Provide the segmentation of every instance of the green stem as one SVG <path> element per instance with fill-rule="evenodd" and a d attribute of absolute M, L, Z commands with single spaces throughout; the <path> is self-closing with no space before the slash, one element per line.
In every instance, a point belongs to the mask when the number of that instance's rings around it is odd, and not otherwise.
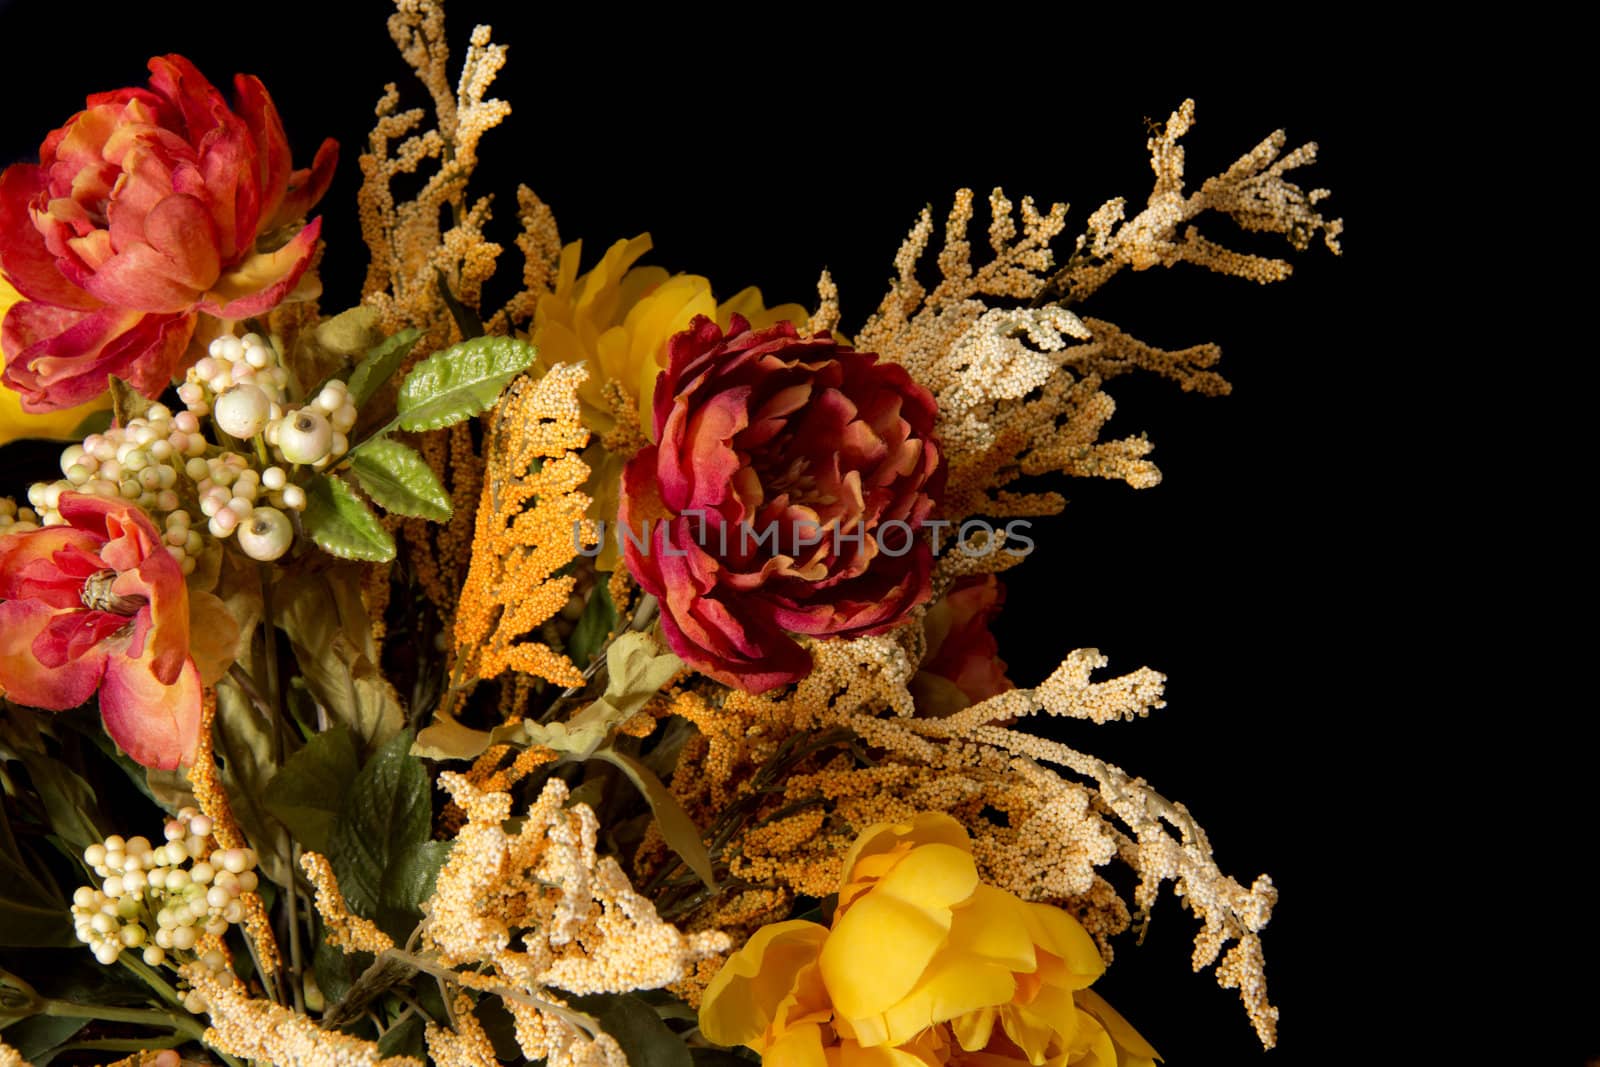
<path fill-rule="evenodd" d="M 182 999 L 174 987 L 170 984 L 155 970 L 147 965 L 134 954 L 125 952 L 118 957 L 118 962 L 132 971 L 167 1003 L 175 1009 L 186 1012 Z"/>
<path fill-rule="evenodd" d="M 154 1009 L 127 1008 L 98 1004 L 78 1004 L 70 1001 L 45 999 L 43 1009 L 44 1014 L 65 1018 L 79 1018 L 110 1022 L 119 1022 L 160 1028 L 183 1034 L 192 1039 L 198 1040 L 202 1038 L 205 1028 L 193 1018 Z"/>

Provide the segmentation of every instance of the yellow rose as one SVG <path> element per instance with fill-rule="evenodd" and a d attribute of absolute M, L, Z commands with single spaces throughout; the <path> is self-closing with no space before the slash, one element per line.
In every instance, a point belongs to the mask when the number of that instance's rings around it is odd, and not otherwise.
<path fill-rule="evenodd" d="M 57 440 L 72 440 L 79 436 L 73 433 L 86 417 L 98 411 L 108 410 L 111 405 L 109 394 L 80 406 L 39 414 L 31 414 L 23 412 L 19 395 L 0 382 L 0 446 L 21 438 L 45 438 Z M 4 319 L 11 306 L 21 301 L 21 295 L 0 276 L 0 323 Z M 4 366 L 4 355 L 0 352 L 0 371 Z"/>
<path fill-rule="evenodd" d="M 656 377 L 666 364 L 666 341 L 686 328 L 695 315 L 705 315 L 726 329 L 734 312 L 744 315 L 757 330 L 786 319 L 802 329 L 810 315 L 796 303 L 766 309 L 759 290 L 750 286 L 719 305 L 706 278 L 687 274 L 671 274 L 657 266 L 637 267 L 633 264 L 653 247 L 649 233 L 613 243 L 597 265 L 581 275 L 578 270 L 582 252 L 581 240 L 562 247 L 554 289 L 539 300 L 531 340 L 537 347 L 540 366 L 546 368 L 556 363 L 586 361 L 592 373 L 579 389 L 586 422 L 602 433 L 614 425 L 600 390 L 606 382 L 617 382 L 628 396 L 637 400 L 641 429 L 647 434 L 654 432 L 651 405 Z"/>
<path fill-rule="evenodd" d="M 1059 908 L 1028 902 L 980 882 L 965 829 L 944 813 L 925 813 L 905 823 L 880 823 L 863 832 L 845 856 L 844 876 L 831 928 L 798 919 L 762 927 L 727 963 L 707 988 L 699 1019 L 704 1036 L 723 1045 L 742 1044 L 760 1053 L 768 1067 L 935 1067 L 957 1061 L 996 1067 L 1145 1067 L 1160 1058 L 1134 1029 L 1089 988 L 1105 967 L 1092 939 L 1076 920 Z"/>

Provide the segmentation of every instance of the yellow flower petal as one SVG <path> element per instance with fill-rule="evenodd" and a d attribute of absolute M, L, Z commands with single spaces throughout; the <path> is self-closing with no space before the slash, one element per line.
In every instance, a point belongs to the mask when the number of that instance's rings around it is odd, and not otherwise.
<path fill-rule="evenodd" d="M 801 970 L 816 961 L 818 952 L 828 935 L 828 928 L 809 922 L 796 920 L 764 926 L 726 963 L 706 989 L 700 1013 L 701 1031 L 711 1040 L 722 1045 L 745 1044 L 757 1050 L 782 1001 L 789 995 Z"/>
<path fill-rule="evenodd" d="M 1103 1026 L 1117 1046 L 1123 1051 L 1122 1063 L 1128 1067 L 1148 1067 L 1161 1059 L 1159 1054 L 1126 1019 L 1098 994 L 1088 989 L 1082 989 L 1073 993 L 1076 1003 Z"/>
<path fill-rule="evenodd" d="M 857 880 L 856 869 L 858 862 L 864 858 L 893 851 L 904 843 L 914 847 L 921 844 L 942 843 L 970 853 L 970 839 L 965 830 L 953 817 L 941 812 L 919 813 L 910 821 L 877 823 L 863 830 L 846 853 L 842 864 L 845 886 Z M 845 895 L 842 888 L 841 898 Z"/>
<path fill-rule="evenodd" d="M 1053 972 L 1047 980 L 1061 983 L 1072 989 L 1084 988 L 1093 983 L 1105 971 L 1105 963 L 1094 940 L 1070 914 L 1058 908 L 1031 902 L 1024 907 L 1031 941 L 1055 958 Z"/>
<path fill-rule="evenodd" d="M 854 1021 L 879 1014 L 911 991 L 944 943 L 953 920 L 951 908 L 971 896 L 979 881 L 970 853 L 943 843 L 925 845 L 910 852 L 868 893 L 842 914 L 835 913 L 835 925 L 819 957 L 823 977 L 838 1013 Z"/>
<path fill-rule="evenodd" d="M 820 1024 L 813 1023 L 789 1029 L 777 1040 L 761 1051 L 763 1067 L 828 1067 L 829 1060 L 825 1053 Z"/>

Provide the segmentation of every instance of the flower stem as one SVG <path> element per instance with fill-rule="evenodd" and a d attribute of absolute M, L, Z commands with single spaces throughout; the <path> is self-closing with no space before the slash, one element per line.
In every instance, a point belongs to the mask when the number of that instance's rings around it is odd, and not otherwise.
<path fill-rule="evenodd" d="M 56 999 L 45 999 L 43 1009 L 44 1014 L 65 1018 L 81 1018 L 109 1022 L 117 1022 L 148 1026 L 174 1031 L 194 1040 L 202 1039 L 205 1028 L 194 1018 L 155 1009 L 128 1008 L 99 1004 L 82 1004 Z"/>

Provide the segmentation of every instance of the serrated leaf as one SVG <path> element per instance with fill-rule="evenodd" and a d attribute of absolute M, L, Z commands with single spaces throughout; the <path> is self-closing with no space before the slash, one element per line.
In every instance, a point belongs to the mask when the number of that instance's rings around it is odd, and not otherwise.
<path fill-rule="evenodd" d="M 395 557 L 396 547 L 392 537 L 369 508 L 348 484 L 341 479 L 324 474 L 316 474 L 306 487 L 306 506 L 303 513 L 303 526 L 316 544 L 330 554 L 340 558 L 373 562 L 389 562 Z"/>
<path fill-rule="evenodd" d="M 389 872 L 392 865 L 414 854 L 428 839 L 431 816 L 430 791 L 427 773 L 420 761 L 411 755 L 412 735 L 403 731 L 376 752 L 349 787 L 329 839 L 328 855 L 351 910 L 385 925 L 385 881 L 397 877 Z M 385 929 L 403 941 L 408 930 Z"/>
<path fill-rule="evenodd" d="M 264 808 L 285 824 L 302 846 L 324 853 L 347 789 L 359 772 L 360 763 L 356 745 L 348 728 L 340 723 L 310 739 L 305 747 L 288 759 L 267 784 L 264 794 Z"/>
<path fill-rule="evenodd" d="M 439 871 L 448 859 L 452 842 L 427 840 L 397 856 L 387 869 L 381 889 L 381 907 L 385 917 L 400 920 L 396 925 L 413 925 L 422 918 L 421 904 L 433 895 Z"/>
<path fill-rule="evenodd" d="M 618 627 L 619 615 L 613 602 L 606 581 L 600 581 L 593 589 L 569 640 L 567 651 L 573 663 L 582 670 L 597 655 L 608 637 Z"/>
<path fill-rule="evenodd" d="M 715 879 L 710 856 L 699 830 L 675 796 L 651 770 L 632 756 L 619 752 L 609 745 L 594 751 L 593 758 L 605 760 L 620 768 L 641 792 L 649 804 L 664 839 L 708 888 L 715 888 Z"/>
<path fill-rule="evenodd" d="M 507 384 L 533 363 L 537 350 L 528 343 L 510 337 L 481 337 L 459 343 L 420 362 L 407 376 L 400 389 L 397 404 L 399 424 L 405 430 L 433 430 L 448 426 L 481 413 L 491 407 Z"/>
<path fill-rule="evenodd" d="M 421 335 L 421 330 L 408 328 L 387 338 L 369 350 L 348 379 L 347 385 L 352 401 L 358 408 L 364 405 L 398 369 Z"/>
<path fill-rule="evenodd" d="M 573 998 L 573 1006 L 594 1016 L 606 1032 L 615 1039 L 625 1054 L 630 1067 L 695 1067 L 688 1046 L 664 1023 L 655 1010 L 634 994 L 599 994 Z"/>
<path fill-rule="evenodd" d="M 397 693 L 380 669 L 370 618 L 360 594 L 361 567 L 341 565 L 313 572 L 301 571 L 280 580 L 273 590 L 274 620 L 289 638 L 307 688 L 334 720 L 348 726 L 360 749 L 369 753 L 390 740 L 405 724 L 405 714 Z"/>
<path fill-rule="evenodd" d="M 352 452 L 352 468 L 361 485 L 376 503 L 388 512 L 440 522 L 447 522 L 452 516 L 451 498 L 424 459 L 404 443 L 380 436 L 366 442 Z"/>

